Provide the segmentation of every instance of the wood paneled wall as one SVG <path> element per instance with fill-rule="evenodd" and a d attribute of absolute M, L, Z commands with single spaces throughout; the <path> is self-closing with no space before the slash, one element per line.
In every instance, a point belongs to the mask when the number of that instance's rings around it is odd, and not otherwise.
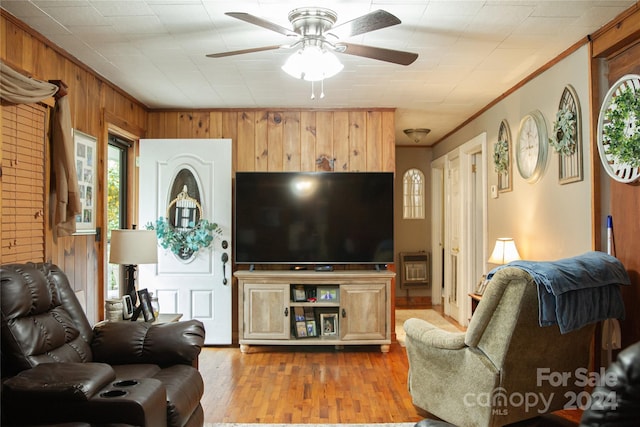
<path fill-rule="evenodd" d="M 233 140 L 233 171 L 395 171 L 395 162 L 394 109 L 369 109 L 328 111 L 289 110 L 189 111 L 149 111 L 147 138 L 229 138 Z"/>
<path fill-rule="evenodd" d="M 109 82 L 101 78 L 66 52 L 5 11 L 0 9 L 0 58 L 18 71 L 40 80 L 61 80 L 68 85 L 73 128 L 98 138 L 97 171 L 99 175 L 96 198 L 97 208 L 96 222 L 99 228 L 105 224 L 104 188 L 107 153 L 107 137 L 110 129 L 117 129 L 132 138 L 229 138 L 233 140 L 233 171 L 282 171 L 289 170 L 312 171 L 395 171 L 394 109 L 318 110 L 275 109 L 271 110 L 240 110 L 148 111 L 145 106 Z M 102 319 L 105 257 L 103 242 L 97 235 L 85 235 L 57 238 L 52 233 L 48 214 L 45 218 L 45 260 L 59 265 L 67 274 L 74 289 L 86 295 L 85 304 L 90 321 Z M 48 202 L 49 179 L 45 177 L 45 201 Z"/>
<path fill-rule="evenodd" d="M 592 106 L 591 110 L 592 136 L 592 166 L 594 181 L 594 236 L 601 236 L 601 229 L 606 225 L 605 214 L 601 212 L 610 212 L 613 218 L 615 241 L 615 255 L 625 265 L 633 285 L 621 287 L 626 310 L 625 319 L 621 321 L 621 329 L 622 349 L 640 340 L 640 314 L 636 309 L 640 302 L 640 241 L 640 222 L 637 217 L 640 210 L 640 184 L 622 184 L 607 177 L 609 188 L 609 200 L 602 200 L 602 194 L 600 174 L 604 174 L 597 150 L 597 124 L 600 107 L 607 91 L 619 78 L 627 74 L 640 74 L 640 4 L 628 10 L 627 14 L 618 22 L 614 22 L 594 35 L 592 46 Z M 605 243 L 597 239 L 594 245 L 596 250 L 605 250 Z"/>
<path fill-rule="evenodd" d="M 107 122 L 103 119 L 108 116 L 116 119 L 120 127 L 138 130 L 146 126 L 147 112 L 144 106 L 108 82 L 102 79 L 78 61 L 5 11 L 0 10 L 0 56 L 8 65 L 25 74 L 40 80 L 61 80 L 68 85 L 73 127 L 83 132 L 98 138 L 98 193 L 95 198 L 97 205 L 97 225 L 104 223 L 103 185 L 105 172 Z M 85 306 L 90 320 L 97 320 L 102 314 L 102 295 L 98 293 L 103 281 L 103 241 L 96 241 L 96 235 L 84 235 L 56 238 L 51 231 L 50 216 L 45 211 L 45 260 L 59 265 L 67 274 L 73 288 L 86 296 Z M 45 191 L 49 190 L 49 179 L 45 177 Z M 49 200 L 45 192 L 45 200 Z"/>

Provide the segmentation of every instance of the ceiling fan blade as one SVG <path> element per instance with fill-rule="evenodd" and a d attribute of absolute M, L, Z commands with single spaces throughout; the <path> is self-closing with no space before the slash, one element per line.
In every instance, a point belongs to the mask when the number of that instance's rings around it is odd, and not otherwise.
<path fill-rule="evenodd" d="M 358 35 L 394 25 L 400 24 L 402 22 L 397 17 L 383 10 L 377 10 L 341 24 L 330 29 L 328 32 L 335 35 L 339 38 L 344 38 Z"/>
<path fill-rule="evenodd" d="M 249 53 L 265 51 L 278 49 L 282 47 L 286 47 L 288 46 L 276 45 L 268 46 L 240 50 L 224 52 L 211 54 L 207 54 L 206 56 L 212 58 L 218 58 Z"/>
<path fill-rule="evenodd" d="M 409 65 L 415 61 L 418 57 L 418 54 L 408 52 L 356 44 L 339 42 L 336 46 L 338 51 L 346 54 L 370 58 L 402 65 Z M 346 48 L 343 50 L 339 49 L 342 47 Z"/>
<path fill-rule="evenodd" d="M 276 32 L 282 34 L 286 36 L 297 36 L 299 35 L 291 30 L 274 23 L 250 14 L 242 12 L 227 12 L 225 14 L 234 18 L 256 25 Z"/>

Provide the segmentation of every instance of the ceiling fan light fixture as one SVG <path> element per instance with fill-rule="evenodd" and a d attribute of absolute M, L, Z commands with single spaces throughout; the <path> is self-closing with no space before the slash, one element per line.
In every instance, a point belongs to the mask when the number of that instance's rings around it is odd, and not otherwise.
<path fill-rule="evenodd" d="M 340 72 L 344 66 L 332 52 L 313 45 L 307 45 L 293 53 L 282 66 L 282 70 L 291 76 L 298 79 L 303 79 L 307 81 L 320 81 L 334 76 Z"/>
<path fill-rule="evenodd" d="M 423 142 L 423 141 L 430 132 L 431 130 L 427 128 L 416 128 L 412 129 L 406 129 L 403 131 L 413 142 L 417 144 Z"/>

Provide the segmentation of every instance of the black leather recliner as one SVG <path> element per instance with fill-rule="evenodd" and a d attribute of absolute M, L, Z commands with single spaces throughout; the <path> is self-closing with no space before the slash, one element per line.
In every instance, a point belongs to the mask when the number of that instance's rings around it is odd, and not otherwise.
<path fill-rule="evenodd" d="M 153 325 L 145 322 L 103 322 L 91 327 L 64 273 L 55 264 L 9 264 L 0 268 L 2 411 L 1 426 L 48 425 L 67 423 L 83 423 L 87 425 L 128 425 L 157 427 L 168 426 L 183 427 L 202 426 L 205 421 L 200 401 L 204 388 L 202 377 L 195 366 L 204 341 L 205 331 L 202 323 L 196 320 Z"/>
<path fill-rule="evenodd" d="M 603 427 L 607 426 L 626 427 L 634 427 L 638 425 L 640 420 L 640 341 L 622 350 L 614 362 L 607 368 L 605 378 L 601 378 L 600 384 L 593 391 L 589 406 L 583 413 L 579 427 Z"/>

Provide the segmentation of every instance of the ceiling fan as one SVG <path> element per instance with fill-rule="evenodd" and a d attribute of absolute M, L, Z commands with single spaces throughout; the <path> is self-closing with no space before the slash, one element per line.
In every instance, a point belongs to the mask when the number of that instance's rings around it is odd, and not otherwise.
<path fill-rule="evenodd" d="M 307 7 L 293 9 L 288 16 L 292 29 L 285 28 L 277 24 L 250 14 L 241 12 L 227 12 L 226 15 L 276 32 L 295 39 L 294 43 L 283 45 L 274 45 L 210 54 L 206 57 L 218 58 L 249 53 L 279 49 L 303 48 L 310 46 L 314 46 L 324 51 L 330 51 L 374 59 L 402 65 L 409 65 L 417 59 L 418 55 L 414 53 L 344 42 L 340 39 L 355 36 L 402 23 L 397 17 L 383 10 L 377 10 L 336 26 L 333 26 L 337 20 L 337 13 L 329 9 L 318 7 Z"/>

